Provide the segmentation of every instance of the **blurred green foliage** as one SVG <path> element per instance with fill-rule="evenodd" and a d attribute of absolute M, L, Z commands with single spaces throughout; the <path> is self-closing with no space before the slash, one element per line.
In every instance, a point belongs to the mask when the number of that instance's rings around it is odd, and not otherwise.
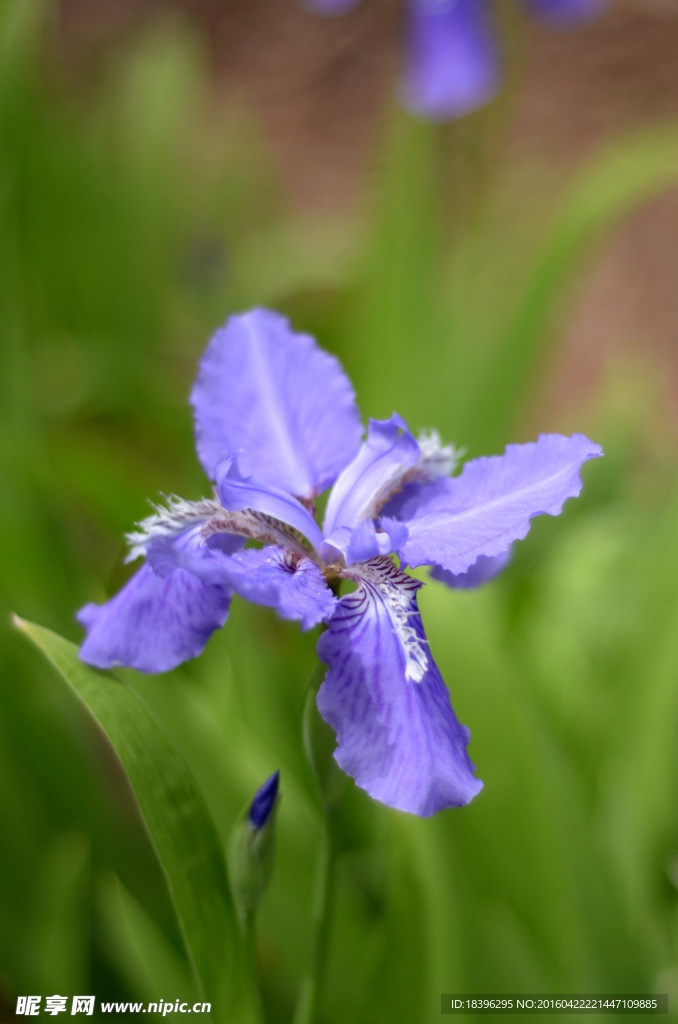
<path fill-rule="evenodd" d="M 89 95 L 59 81 L 49 9 L 34 0 L 0 0 L 0 475 L 0 599 L 2 622 L 0 748 L 0 993 L 10 1015 L 18 993 L 96 993 L 100 999 L 171 999 L 191 990 L 192 981 L 164 880 L 123 771 L 111 749 L 48 666 L 7 625 L 10 609 L 78 640 L 73 612 L 87 600 L 102 600 L 124 581 L 122 535 L 162 490 L 197 499 L 207 487 L 194 456 L 187 394 L 208 333 L 232 311 L 255 303 L 278 306 L 343 359 L 367 416 L 400 411 L 413 425 L 434 426 L 475 455 L 529 437 L 535 389 L 549 363 L 574 282 L 618 219 L 678 179 L 678 125 L 650 130 L 599 155 L 566 188 L 539 169 L 501 178 L 478 139 L 492 137 L 492 110 L 443 132 L 392 116 L 382 139 L 382 158 L 362 217 L 307 221 L 282 201 L 268 155 L 246 110 L 214 116 L 200 47 L 184 25 L 163 24 L 120 51 Z M 606 447 L 607 459 L 585 468 L 585 493 L 557 520 L 538 520 L 503 579 L 475 593 L 451 593 L 433 584 L 420 597 L 429 638 L 461 719 L 472 727 L 471 753 L 486 789 L 469 807 L 422 821 L 386 810 L 349 784 L 341 838 L 330 967 L 320 1019 L 329 1022 L 426 1022 L 438 1019 L 441 992 L 678 991 L 676 688 L 678 677 L 678 499 L 669 435 L 651 394 L 633 380 L 587 412 L 546 413 L 540 430 L 585 431 Z M 308 950 L 313 865 L 320 834 L 320 806 L 301 742 L 302 705 L 316 664 L 314 642 L 268 612 L 235 600 L 230 621 L 200 659 L 158 679 L 125 674 L 174 737 L 200 784 L 224 845 L 240 809 L 276 767 L 282 778 L 276 870 L 262 910 L 259 949 L 268 1020 L 289 1021 Z"/>

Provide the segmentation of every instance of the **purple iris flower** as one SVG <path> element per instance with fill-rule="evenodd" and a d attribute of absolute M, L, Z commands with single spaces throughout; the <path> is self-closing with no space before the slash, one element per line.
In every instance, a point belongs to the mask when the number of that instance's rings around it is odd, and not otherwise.
<path fill-rule="evenodd" d="M 501 63 L 491 14 L 492 0 L 407 0 L 407 57 L 402 93 L 403 103 L 413 114 L 426 120 L 443 121 L 460 117 L 492 100 L 499 91 L 501 79 Z M 609 0 L 522 0 L 523 6 L 541 22 L 555 28 L 572 27 L 593 19 L 608 5 Z M 344 14 L 360 0 L 303 0 L 306 6 L 322 14 Z"/>
<path fill-rule="evenodd" d="M 466 750 L 470 731 L 456 719 L 445 684 L 429 650 L 417 604 L 420 582 L 405 573 L 406 566 L 434 565 L 434 575 L 451 586 L 473 586 L 488 579 L 506 564 L 511 544 L 527 535 L 532 515 L 560 513 L 565 500 L 580 493 L 580 465 L 602 451 L 584 436 L 541 435 L 536 443 L 508 446 L 504 455 L 468 461 L 459 475 L 451 476 L 459 455 L 431 432 L 416 439 L 400 416 L 370 421 L 365 440 L 353 391 L 338 361 L 318 348 L 311 336 L 294 333 L 286 319 L 272 311 L 258 310 L 231 317 L 210 341 L 193 391 L 198 453 L 208 478 L 216 483 L 214 497 L 193 502 L 172 498 L 130 535 L 130 559 L 145 555 L 145 564 L 109 603 L 84 607 L 78 615 L 87 630 L 80 657 L 97 667 L 130 666 L 145 672 L 163 672 L 200 653 L 211 633 L 226 622 L 233 593 L 275 609 L 283 618 L 298 620 L 304 630 L 325 622 L 317 653 L 330 668 L 316 698 L 320 712 L 337 733 L 336 760 L 370 795 L 388 805 L 423 816 L 466 803 L 482 788 Z M 317 497 L 330 488 L 322 526 L 315 515 Z M 342 597 L 336 596 L 341 581 L 351 581 L 356 589 Z"/>

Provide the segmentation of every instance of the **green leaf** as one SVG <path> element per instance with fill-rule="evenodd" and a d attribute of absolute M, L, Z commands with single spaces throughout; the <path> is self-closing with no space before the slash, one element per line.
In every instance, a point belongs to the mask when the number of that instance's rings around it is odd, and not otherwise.
<path fill-rule="evenodd" d="M 216 1019 L 249 1020 L 251 1013 L 242 984 L 241 942 L 220 841 L 201 794 L 182 754 L 159 720 L 133 688 L 109 674 L 95 671 L 80 661 L 77 646 L 47 629 L 14 617 L 14 621 L 44 653 L 76 693 L 111 742 L 127 774 L 163 870 L 176 912 L 187 953 L 202 999 L 211 1003 Z"/>
<path fill-rule="evenodd" d="M 113 872 L 107 872 L 99 879 L 97 909 L 102 920 L 104 940 L 107 954 L 115 964 L 136 999 L 152 1002 L 162 993 L 166 1002 L 178 998 L 192 1006 L 199 997 L 187 961 Z"/>

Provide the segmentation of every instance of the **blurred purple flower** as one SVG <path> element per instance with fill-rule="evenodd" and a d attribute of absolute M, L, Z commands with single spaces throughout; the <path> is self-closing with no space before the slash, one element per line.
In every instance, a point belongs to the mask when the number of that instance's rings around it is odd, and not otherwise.
<path fill-rule="evenodd" d="M 352 388 L 337 360 L 320 350 L 310 336 L 293 333 L 286 319 L 272 311 L 258 310 L 234 317 L 212 337 L 193 390 L 198 454 L 209 479 L 216 481 L 215 498 L 192 503 L 173 497 L 130 536 L 130 560 L 144 554 L 147 561 L 119 594 L 103 606 L 88 604 L 78 615 L 88 632 L 80 653 L 84 660 L 102 669 L 121 664 L 149 672 L 163 672 L 200 653 L 211 633 L 226 621 L 233 593 L 276 609 L 283 618 L 298 620 L 304 630 L 326 622 L 317 653 L 330 668 L 318 694 L 318 709 L 337 733 L 336 761 L 372 796 L 390 806 L 424 816 L 466 803 L 482 788 L 466 751 L 470 733 L 456 718 L 439 671 L 429 651 L 417 604 L 417 590 L 423 585 L 402 571 L 407 566 L 433 565 L 435 576 L 452 586 L 474 586 L 490 578 L 506 564 L 511 544 L 527 535 L 532 515 L 559 513 L 565 500 L 580 493 L 579 466 L 602 450 L 583 436 L 541 435 L 536 443 L 508 446 L 504 455 L 469 461 L 459 476 L 451 477 L 458 455 L 433 433 L 416 439 L 398 414 L 385 421 L 370 420 L 365 441 Z M 315 498 L 330 487 L 322 528 L 315 518 Z M 340 580 L 352 581 L 358 589 L 339 599 L 334 592 Z M 262 547 L 244 549 L 247 540 L 259 541 Z"/>
<path fill-rule="evenodd" d="M 403 103 L 410 112 L 424 120 L 443 121 L 460 117 L 492 100 L 499 90 L 501 82 L 501 63 L 491 14 L 492 0 L 407 0 L 407 50 L 405 74 L 401 92 Z M 553 28 L 568 28 L 583 24 L 601 14 L 610 0 L 522 0 L 523 4 L 536 19 Z M 301 0 L 305 5 L 318 13 L 340 15 L 353 7 L 360 0 Z"/>

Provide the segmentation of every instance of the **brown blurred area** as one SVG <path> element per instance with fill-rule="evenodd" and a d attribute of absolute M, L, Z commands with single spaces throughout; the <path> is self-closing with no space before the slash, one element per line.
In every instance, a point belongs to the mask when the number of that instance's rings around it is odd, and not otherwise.
<path fill-rule="evenodd" d="M 401 5 L 398 0 L 365 0 L 348 15 L 334 19 L 315 16 L 292 0 L 63 0 L 59 8 L 62 45 L 70 66 L 87 74 L 107 49 L 127 37 L 160 12 L 174 12 L 200 26 L 212 57 L 216 90 L 243 95 L 257 113 L 270 146 L 280 165 L 292 205 L 304 211 L 343 209 L 361 192 L 387 94 L 393 87 L 400 61 Z M 531 26 L 527 43 L 527 66 L 509 131 L 508 150 L 530 152 L 565 171 L 609 140 L 637 127 L 678 116 L 678 0 L 613 0 L 610 10 L 600 21 L 582 31 L 557 33 Z M 632 353 L 637 362 L 646 358 L 675 409 L 678 405 L 678 188 L 636 214 L 618 230 L 581 287 L 562 351 L 557 394 L 585 397 L 600 376 L 611 350 Z"/>

